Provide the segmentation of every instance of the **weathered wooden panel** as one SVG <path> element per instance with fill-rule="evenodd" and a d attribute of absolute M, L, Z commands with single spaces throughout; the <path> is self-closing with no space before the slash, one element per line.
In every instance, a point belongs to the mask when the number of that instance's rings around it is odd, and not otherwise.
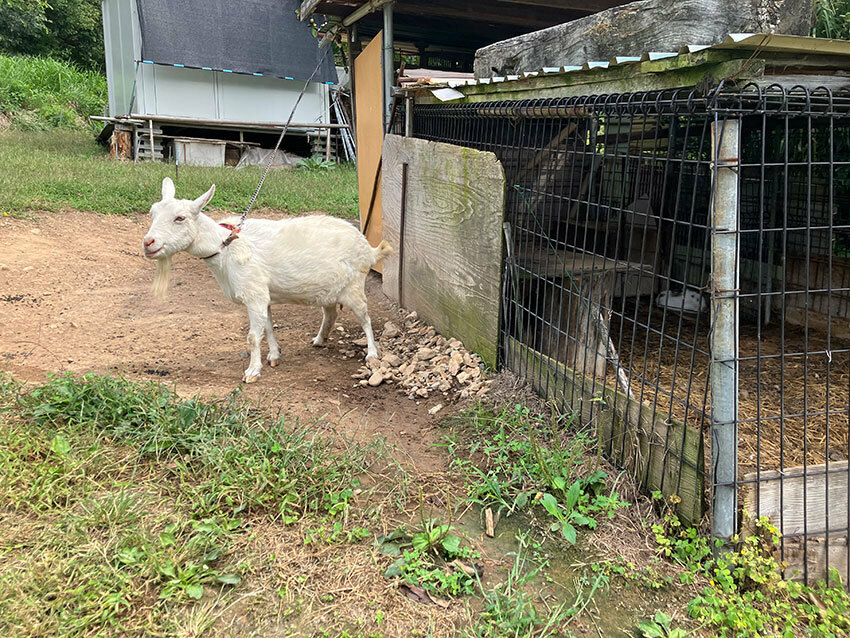
<path fill-rule="evenodd" d="M 381 156 L 383 137 L 383 82 L 381 69 L 382 33 L 380 31 L 355 60 L 354 87 L 354 94 L 356 105 L 357 163 L 360 218 L 361 228 L 366 228 L 366 221 Z M 366 230 L 366 237 L 373 246 L 378 245 L 382 238 L 382 202 L 379 182 L 378 190 Z M 375 270 L 381 271 L 383 262 L 375 265 Z"/>
<path fill-rule="evenodd" d="M 805 470 L 802 466 L 745 475 L 743 492 L 744 510 L 749 521 L 767 515 L 783 536 L 798 536 L 786 539 L 783 559 L 787 562 L 786 577 L 798 580 L 807 575 L 810 581 L 826 577 L 827 566 L 837 568 L 845 583 L 847 579 L 848 477 L 848 461 L 835 461 L 827 465 L 808 465 Z M 830 533 L 828 545 L 825 533 L 828 529 Z M 799 536 L 807 535 L 806 540 Z"/>
<path fill-rule="evenodd" d="M 848 525 L 847 493 L 848 489 L 848 461 L 837 461 L 829 464 L 828 471 L 826 465 L 810 465 L 805 468 L 801 466 L 745 475 L 744 508 L 755 516 L 768 516 L 783 535 L 822 534 L 828 529 L 832 532 L 844 532 Z"/>
<path fill-rule="evenodd" d="M 610 9 L 577 20 L 499 42 L 476 51 L 474 70 L 476 78 L 538 70 L 543 67 L 579 65 L 589 61 L 606 61 L 618 56 L 639 55 L 647 51 L 678 51 L 681 47 L 692 44 L 718 44 L 730 33 L 780 33 L 794 35 L 809 35 L 811 27 L 812 0 L 780 2 L 773 0 L 645 0 Z"/>
<path fill-rule="evenodd" d="M 395 249 L 395 254 L 385 260 L 383 286 L 387 296 L 399 302 L 399 268 L 401 272 L 401 304 L 416 311 L 443 334 L 460 339 L 466 347 L 478 353 L 491 367 L 496 365 L 499 331 L 499 315 L 505 186 L 504 169 L 494 154 L 452 145 L 390 135 L 384 141 L 383 162 L 383 236 Z M 404 236 L 400 238 L 403 164 L 407 165 Z"/>
<path fill-rule="evenodd" d="M 659 490 L 666 496 L 676 495 L 682 500 L 675 506 L 679 516 L 689 524 L 700 524 L 704 511 L 704 451 L 700 431 L 673 420 L 667 420 L 646 402 L 641 402 L 598 380 L 577 373 L 561 363 L 529 348 L 513 338 L 505 337 L 506 365 L 528 380 L 538 393 L 577 410 L 583 424 L 595 424 L 603 451 L 615 462 L 624 467 L 649 491 Z"/>

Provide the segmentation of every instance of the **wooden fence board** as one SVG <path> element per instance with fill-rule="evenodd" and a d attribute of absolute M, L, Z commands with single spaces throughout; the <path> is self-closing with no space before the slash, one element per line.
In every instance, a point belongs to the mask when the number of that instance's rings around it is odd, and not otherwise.
<path fill-rule="evenodd" d="M 383 143 L 383 236 L 395 249 L 395 254 L 384 261 L 383 286 L 385 293 L 398 302 L 399 256 L 403 254 L 402 277 L 402 302 L 405 307 L 416 311 L 443 334 L 461 340 L 467 348 L 479 354 L 487 364 L 495 367 L 497 360 L 505 184 L 504 170 L 494 154 L 442 143 L 388 135 Z M 408 164 L 403 251 L 399 239 L 402 192 L 402 164 Z"/>

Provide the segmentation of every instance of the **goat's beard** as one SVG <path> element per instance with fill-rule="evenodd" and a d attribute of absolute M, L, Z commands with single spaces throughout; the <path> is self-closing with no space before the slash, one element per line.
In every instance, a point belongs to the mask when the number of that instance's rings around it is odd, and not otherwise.
<path fill-rule="evenodd" d="M 172 263 L 172 256 L 167 256 L 157 260 L 157 266 L 152 289 L 155 297 L 159 299 L 164 299 L 167 293 Z"/>

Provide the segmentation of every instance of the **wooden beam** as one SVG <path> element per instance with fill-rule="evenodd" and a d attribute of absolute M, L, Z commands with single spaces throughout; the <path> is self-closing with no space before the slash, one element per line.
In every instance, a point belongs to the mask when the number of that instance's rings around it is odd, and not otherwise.
<path fill-rule="evenodd" d="M 477 77 L 490 77 L 493 69 L 511 68 L 506 73 L 518 73 L 538 70 L 544 67 L 578 65 L 595 60 L 610 60 L 616 56 L 639 55 L 647 51 L 678 51 L 681 47 L 694 44 L 718 44 L 730 33 L 756 33 L 771 32 L 808 36 L 812 25 L 812 0 L 767 4 L 763 8 L 757 3 L 742 3 L 738 0 L 642 0 L 623 7 L 616 7 L 570 22 L 494 44 L 479 50 L 476 54 L 475 73 Z"/>
<path fill-rule="evenodd" d="M 314 13 L 317 6 L 322 0 L 303 0 L 300 10 L 299 15 L 301 21 L 305 21 L 313 13 Z"/>

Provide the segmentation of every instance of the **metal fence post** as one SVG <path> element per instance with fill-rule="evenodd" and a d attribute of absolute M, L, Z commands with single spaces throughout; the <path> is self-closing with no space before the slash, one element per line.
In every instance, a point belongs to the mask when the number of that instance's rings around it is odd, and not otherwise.
<path fill-rule="evenodd" d="M 716 114 L 712 127 L 712 140 L 714 183 L 711 229 L 712 287 L 712 311 L 710 376 L 711 386 L 711 472 L 711 528 L 713 537 L 726 542 L 737 532 L 737 459 L 738 376 L 739 208 L 739 139 L 740 123 L 738 119 L 720 120 Z"/>

